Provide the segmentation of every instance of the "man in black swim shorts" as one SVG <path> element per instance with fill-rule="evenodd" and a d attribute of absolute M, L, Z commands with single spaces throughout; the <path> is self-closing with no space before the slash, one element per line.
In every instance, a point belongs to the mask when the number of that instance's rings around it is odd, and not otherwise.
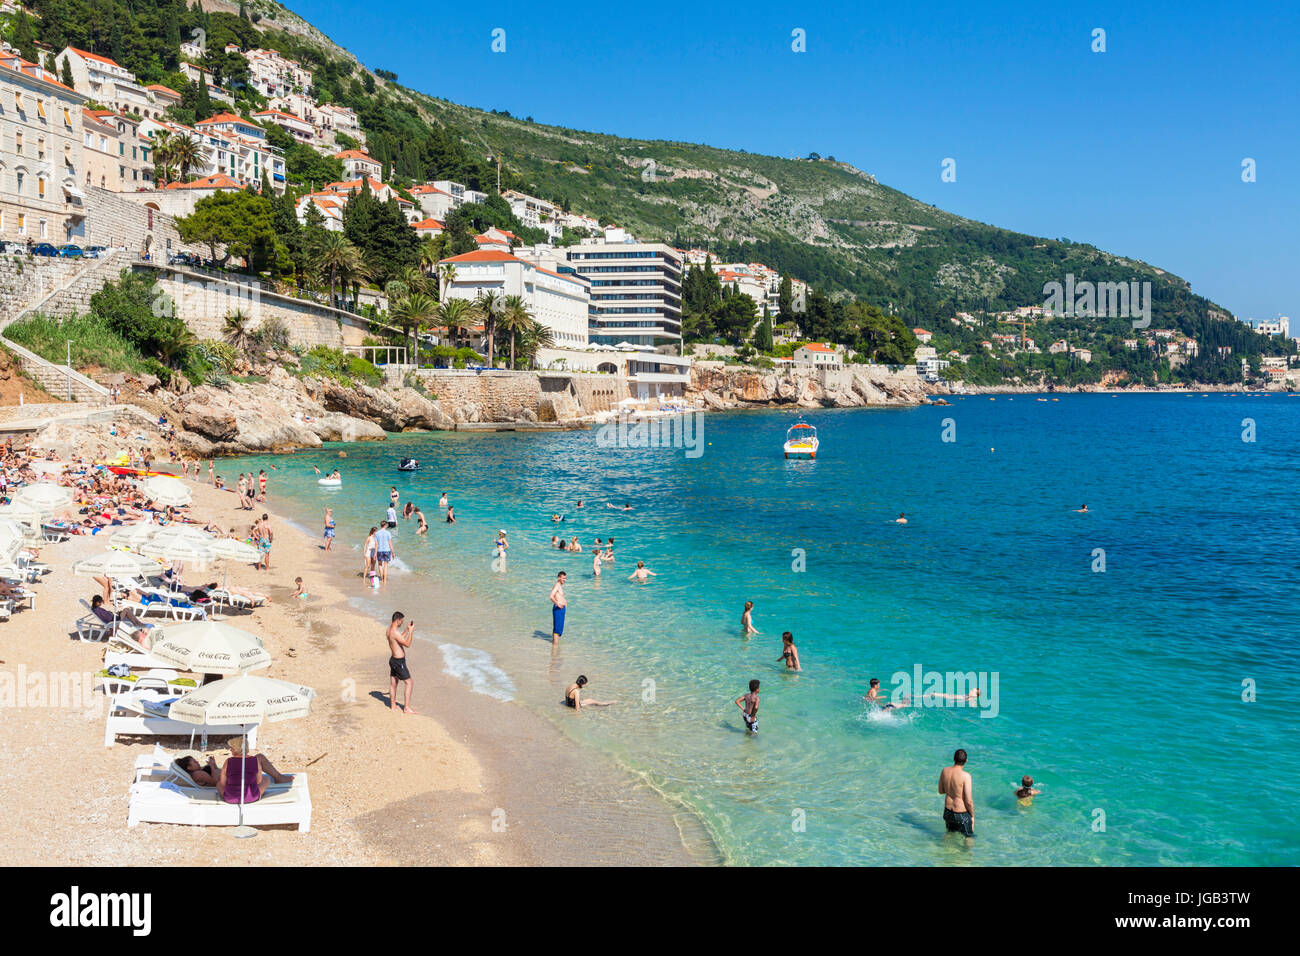
<path fill-rule="evenodd" d="M 414 622 L 409 622 L 403 631 L 404 614 L 398 611 L 393 613 L 390 625 L 385 632 L 390 649 L 390 709 L 395 710 L 399 709 L 396 700 L 398 681 L 405 682 L 404 705 L 401 709 L 407 714 L 417 713 L 411 707 L 413 684 L 407 663 L 406 652 L 413 642 Z"/>

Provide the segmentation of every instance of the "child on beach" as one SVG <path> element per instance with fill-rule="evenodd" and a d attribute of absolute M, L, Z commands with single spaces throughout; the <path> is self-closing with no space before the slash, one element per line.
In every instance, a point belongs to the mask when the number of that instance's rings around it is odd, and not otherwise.
<path fill-rule="evenodd" d="M 736 699 L 735 704 L 742 709 L 742 718 L 750 734 L 757 734 L 757 716 L 760 699 L 759 691 L 760 683 L 759 679 L 754 679 L 749 682 L 749 692 Z"/>
<path fill-rule="evenodd" d="M 618 703 L 615 701 L 606 701 L 591 700 L 583 701 L 581 697 L 582 692 L 588 683 L 588 678 L 584 675 L 579 675 L 573 683 L 566 690 L 562 703 L 566 706 L 578 711 L 587 706 L 608 706 Z"/>
<path fill-rule="evenodd" d="M 295 584 L 296 586 L 292 596 L 296 598 L 304 599 L 308 597 L 307 593 L 304 589 L 303 579 L 300 577 L 295 577 Z"/>

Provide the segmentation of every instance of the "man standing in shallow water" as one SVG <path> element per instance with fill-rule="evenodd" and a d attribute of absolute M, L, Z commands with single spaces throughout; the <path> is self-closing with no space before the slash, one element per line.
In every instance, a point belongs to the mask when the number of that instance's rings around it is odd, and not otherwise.
<path fill-rule="evenodd" d="M 941 772 L 937 791 L 945 796 L 945 808 L 943 812 L 943 819 L 949 832 L 961 832 L 967 840 L 973 839 L 973 813 L 972 782 L 970 774 L 965 769 L 967 754 L 964 749 L 957 749 L 954 754 L 952 766 L 944 768 Z"/>
<path fill-rule="evenodd" d="M 549 597 L 553 604 L 553 616 L 552 643 L 556 645 L 563 632 L 567 603 L 563 588 L 566 578 L 566 572 L 562 571 L 557 574 L 557 578 L 551 590 Z"/>

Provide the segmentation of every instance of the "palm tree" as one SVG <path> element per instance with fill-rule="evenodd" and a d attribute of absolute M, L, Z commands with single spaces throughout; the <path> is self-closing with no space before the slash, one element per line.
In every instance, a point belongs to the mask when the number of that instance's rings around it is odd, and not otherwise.
<path fill-rule="evenodd" d="M 191 168 L 201 165 L 204 158 L 204 148 L 188 136 L 177 136 L 172 138 L 169 151 L 171 161 L 177 168 L 181 181 L 187 180 Z"/>
<path fill-rule="evenodd" d="M 438 265 L 437 270 L 440 283 L 439 296 L 439 301 L 445 301 L 447 288 L 454 282 L 457 274 L 456 266 L 452 263 L 446 262 Z"/>
<path fill-rule="evenodd" d="M 330 290 L 330 305 L 337 308 L 336 289 L 341 279 L 345 286 L 350 278 L 366 268 L 360 250 L 344 237 L 343 233 L 330 231 L 323 236 L 315 257 L 315 264 L 322 277 L 328 277 Z"/>
<path fill-rule="evenodd" d="M 420 239 L 417 248 L 418 265 L 427 275 L 431 275 L 437 267 L 442 254 L 442 244 L 435 238 L 431 236 L 425 236 Z"/>
<path fill-rule="evenodd" d="M 402 328 L 410 330 L 412 341 L 412 350 L 410 354 L 414 357 L 414 363 L 418 368 L 418 337 L 421 327 L 428 324 L 430 320 L 439 313 L 439 304 L 429 295 L 419 292 L 413 292 L 398 300 L 389 310 L 392 317 Z"/>
<path fill-rule="evenodd" d="M 453 342 L 458 343 L 460 330 L 471 328 L 478 316 L 477 308 L 471 301 L 463 299 L 448 299 L 439 303 L 435 313 L 435 318 L 438 325 L 446 327 Z"/>
<path fill-rule="evenodd" d="M 160 188 L 165 187 L 175 173 L 175 156 L 174 145 L 176 138 L 168 130 L 159 130 L 153 137 L 152 155 L 154 166 L 154 177 L 156 185 Z"/>
<path fill-rule="evenodd" d="M 251 319 L 246 313 L 239 309 L 228 312 L 224 319 L 222 335 L 223 340 L 240 352 L 246 352 L 252 341 L 251 330 L 249 326 Z"/>
<path fill-rule="evenodd" d="M 485 291 L 478 296 L 475 304 L 484 322 L 484 329 L 487 345 L 487 364 L 490 369 L 494 366 L 494 338 L 496 326 L 505 309 L 505 297 L 501 292 Z"/>
<path fill-rule="evenodd" d="M 534 316 L 529 310 L 523 297 L 519 295 L 511 295 L 505 298 L 505 306 L 500 319 L 500 325 L 503 331 L 510 332 L 510 368 L 516 368 L 516 341 L 518 333 L 527 328 L 528 324 L 534 321 Z"/>
<path fill-rule="evenodd" d="M 434 292 L 434 285 L 429 275 L 420 268 L 415 266 L 407 266 L 400 271 L 395 278 L 406 286 L 410 292 L 417 292 L 430 295 Z"/>
<path fill-rule="evenodd" d="M 538 351 L 543 348 L 548 348 L 554 346 L 554 337 L 551 329 L 532 318 L 519 334 L 519 345 L 521 357 L 525 359 L 530 367 L 534 362 Z"/>
<path fill-rule="evenodd" d="M 177 327 L 169 334 L 159 340 L 157 345 L 159 356 L 165 365 L 173 367 L 198 343 L 196 336 L 186 327 L 178 322 Z"/>

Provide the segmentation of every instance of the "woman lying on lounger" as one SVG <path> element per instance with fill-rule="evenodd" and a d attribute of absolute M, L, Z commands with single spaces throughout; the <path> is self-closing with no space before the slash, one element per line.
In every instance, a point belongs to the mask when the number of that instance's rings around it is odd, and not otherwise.
<path fill-rule="evenodd" d="M 104 598 L 100 595 L 93 595 L 91 602 L 91 610 L 93 615 L 106 624 L 126 622 L 136 629 L 128 635 L 147 646 L 149 642 L 145 636 L 146 632 L 154 626 L 144 622 L 138 618 L 132 609 L 124 608 L 120 611 L 116 615 L 104 606 Z"/>
<path fill-rule="evenodd" d="M 217 787 L 220 775 L 220 771 L 214 758 L 209 757 L 206 764 L 200 764 L 194 756 L 188 755 L 180 758 L 176 761 L 179 768 L 189 775 L 196 785 L 203 787 Z"/>
<path fill-rule="evenodd" d="M 261 754 L 243 755 L 243 737 L 233 737 L 229 743 L 231 756 L 222 766 L 217 784 L 223 800 L 228 803 L 239 803 L 241 798 L 241 782 L 243 786 L 243 803 L 257 802 L 267 791 L 273 783 L 291 783 L 292 777 L 278 772 L 267 757 Z"/>

